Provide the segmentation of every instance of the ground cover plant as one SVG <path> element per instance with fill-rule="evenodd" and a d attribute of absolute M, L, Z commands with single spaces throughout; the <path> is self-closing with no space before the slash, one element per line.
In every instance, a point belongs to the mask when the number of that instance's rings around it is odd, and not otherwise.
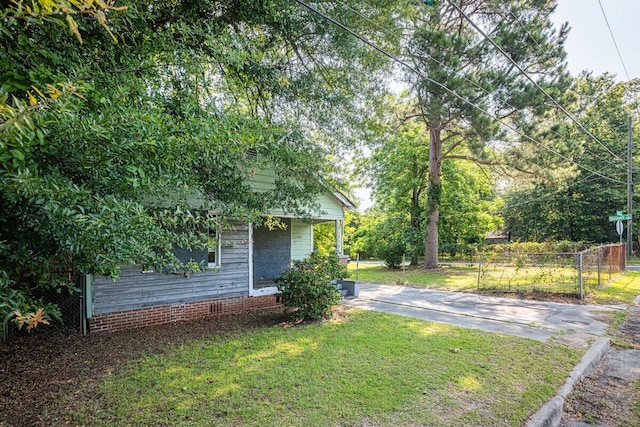
<path fill-rule="evenodd" d="M 582 354 L 563 346 L 438 324 L 381 313 L 342 309 L 332 320 L 293 327 L 274 327 L 195 340 L 160 354 L 133 360 L 124 369 L 102 379 L 94 395 L 78 407 L 74 422 L 86 425 L 122 424 L 139 425 L 297 426 L 308 425 L 518 425 L 553 394 Z"/>

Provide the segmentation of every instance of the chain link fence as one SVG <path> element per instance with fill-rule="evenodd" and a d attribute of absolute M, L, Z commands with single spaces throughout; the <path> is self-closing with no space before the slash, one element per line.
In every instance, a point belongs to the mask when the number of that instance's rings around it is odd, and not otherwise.
<path fill-rule="evenodd" d="M 579 285 L 581 292 L 581 297 L 591 289 L 602 286 L 626 268 L 626 258 L 625 254 L 626 248 L 626 244 L 612 244 L 591 248 L 578 253 Z"/>
<path fill-rule="evenodd" d="M 478 277 L 477 286 L 478 290 L 491 290 L 507 292 L 541 292 L 567 294 L 582 298 L 594 288 L 603 285 L 615 275 L 625 269 L 625 245 L 615 244 L 595 247 L 579 252 L 555 253 L 544 253 L 478 252 Z"/>

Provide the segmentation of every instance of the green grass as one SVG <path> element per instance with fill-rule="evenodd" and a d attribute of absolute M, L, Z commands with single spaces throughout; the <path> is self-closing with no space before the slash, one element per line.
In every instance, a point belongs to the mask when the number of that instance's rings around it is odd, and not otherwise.
<path fill-rule="evenodd" d="M 358 271 L 358 281 L 365 283 L 394 284 L 403 283 L 428 288 L 457 291 L 468 291 L 477 289 L 477 266 L 453 265 L 430 271 L 425 271 L 419 266 L 406 267 L 406 271 L 390 269 L 382 265 L 374 264 L 360 264 Z M 512 267 L 502 267 L 495 272 L 487 271 L 483 277 L 483 288 L 509 290 L 537 290 L 563 292 L 577 292 L 577 285 L 572 285 L 577 279 L 575 269 L 565 268 L 552 268 L 546 269 L 531 267 L 524 268 L 517 270 Z M 626 271 L 614 277 L 604 285 L 599 287 L 588 287 L 589 297 L 589 302 L 595 304 L 610 304 L 633 303 L 635 296 L 640 294 L 640 272 Z M 351 263 L 347 266 L 350 273 L 350 279 L 356 279 L 356 263 Z"/>
<path fill-rule="evenodd" d="M 477 267 L 460 265 L 450 266 L 445 266 L 437 270 L 426 272 L 419 266 L 415 266 L 407 267 L 404 272 L 400 269 L 396 270 L 388 268 L 382 265 L 372 264 L 360 264 L 358 270 L 358 281 L 367 283 L 394 284 L 402 282 L 427 288 L 462 291 L 476 289 L 477 285 Z M 356 264 L 352 262 L 347 266 L 350 273 L 350 279 L 356 279 Z"/>
<path fill-rule="evenodd" d="M 77 423 L 88 425 L 133 425 L 299 426 L 374 425 L 378 426 L 421 425 L 439 426 L 466 425 L 517 426 L 553 395 L 582 353 L 564 346 L 438 324 L 382 313 L 353 310 L 339 320 L 289 328 L 277 327 L 196 341 L 164 353 L 132 362 L 119 373 L 105 378 L 96 396 L 77 417 Z"/>
<path fill-rule="evenodd" d="M 589 296 L 589 301 L 600 304 L 618 304 L 625 303 L 629 304 L 633 302 L 636 295 L 640 294 L 640 272 L 632 271 L 625 271 L 604 285 L 598 288 L 593 288 Z"/>
<path fill-rule="evenodd" d="M 575 268 L 562 266 L 526 266 L 522 267 L 506 266 L 493 264 L 484 269 L 481 276 L 481 288 L 488 289 L 508 290 L 511 291 L 518 290 L 529 291 L 533 290 L 566 293 L 578 293 L 577 271 Z"/>

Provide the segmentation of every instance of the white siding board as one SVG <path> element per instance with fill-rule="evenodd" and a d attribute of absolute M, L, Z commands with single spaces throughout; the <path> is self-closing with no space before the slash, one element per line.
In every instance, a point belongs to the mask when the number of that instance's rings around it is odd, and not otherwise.
<path fill-rule="evenodd" d="M 310 216 L 315 219 L 323 219 L 332 220 L 344 218 L 343 204 L 334 196 L 328 192 L 327 193 L 319 195 L 317 201 L 320 205 L 319 209 L 314 210 L 310 212 Z M 276 175 L 274 170 L 262 170 L 258 169 L 255 173 L 249 180 L 250 186 L 256 191 L 267 191 L 274 188 Z M 275 216 L 290 216 L 282 208 L 271 208 L 268 213 Z"/>
<path fill-rule="evenodd" d="M 301 260 L 309 256 L 313 250 L 312 233 L 312 224 L 298 219 L 292 219 L 291 226 L 291 260 Z"/>
<path fill-rule="evenodd" d="M 344 213 L 342 204 L 332 195 L 326 194 L 322 194 L 318 197 L 318 201 L 320 204 L 320 212 L 315 212 L 314 218 L 327 219 L 344 219 Z"/>

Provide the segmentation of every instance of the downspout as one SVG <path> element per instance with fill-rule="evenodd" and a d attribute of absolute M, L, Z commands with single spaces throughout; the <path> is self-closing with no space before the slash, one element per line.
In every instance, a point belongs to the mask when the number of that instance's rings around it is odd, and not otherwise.
<path fill-rule="evenodd" d="M 81 312 L 81 330 L 83 336 L 88 336 L 90 332 L 90 320 L 93 316 L 93 275 L 86 274 L 81 276 L 82 285 L 81 290 L 80 306 Z"/>

